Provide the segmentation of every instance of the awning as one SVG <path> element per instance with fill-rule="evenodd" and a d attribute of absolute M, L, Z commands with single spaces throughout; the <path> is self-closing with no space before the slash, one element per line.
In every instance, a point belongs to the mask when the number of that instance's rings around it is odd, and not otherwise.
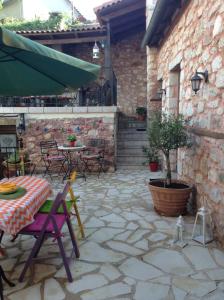
<path fill-rule="evenodd" d="M 42 45 L 8 30 L 0 27 L 0 96 L 19 96 L 42 95 L 54 95 L 63 93 L 66 90 L 73 90 L 91 81 L 96 79 L 99 73 L 100 66 L 75 58 L 55 50 Z"/>

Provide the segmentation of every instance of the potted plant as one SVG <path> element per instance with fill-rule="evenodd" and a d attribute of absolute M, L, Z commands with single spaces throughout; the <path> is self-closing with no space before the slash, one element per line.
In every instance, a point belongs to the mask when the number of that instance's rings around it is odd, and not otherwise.
<path fill-rule="evenodd" d="M 190 141 L 187 133 L 185 129 L 185 122 L 182 115 L 179 115 L 155 114 L 150 121 L 149 125 L 148 134 L 151 146 L 164 154 L 166 166 L 166 179 L 156 180 L 149 181 L 149 189 L 152 195 L 155 210 L 160 214 L 167 216 L 176 216 L 186 214 L 187 210 L 187 203 L 192 191 L 192 186 L 183 181 L 177 180 L 172 180 L 171 174 L 170 151 L 183 147 L 190 146 Z"/>
<path fill-rule="evenodd" d="M 75 135 L 73 134 L 70 135 L 68 135 L 67 140 L 68 142 L 69 140 L 69 146 L 74 147 L 75 145 L 75 143 L 77 139 Z"/>
<path fill-rule="evenodd" d="M 147 161 L 149 168 L 151 172 L 156 172 L 158 169 L 159 162 L 159 158 L 158 151 L 155 149 L 151 147 L 147 147 L 143 146 L 143 154 L 144 152 L 147 158 Z"/>
<path fill-rule="evenodd" d="M 144 121 L 145 120 L 147 111 L 145 107 L 137 107 L 136 109 L 136 113 L 138 117 L 139 122 L 140 121 Z"/>

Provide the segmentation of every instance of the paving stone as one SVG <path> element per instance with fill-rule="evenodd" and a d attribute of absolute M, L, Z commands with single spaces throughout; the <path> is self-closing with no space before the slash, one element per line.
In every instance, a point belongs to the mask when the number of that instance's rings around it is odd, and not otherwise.
<path fill-rule="evenodd" d="M 223 300 L 224 298 L 224 292 L 222 291 L 216 290 L 218 291 L 215 291 L 204 297 L 203 299 L 210 300 Z"/>
<path fill-rule="evenodd" d="M 221 251 L 217 249 L 213 249 L 212 251 L 215 259 L 218 264 L 223 267 L 224 267 L 224 252 L 221 252 Z"/>
<path fill-rule="evenodd" d="M 187 292 L 184 291 L 174 286 L 173 288 L 173 292 L 175 299 L 176 300 L 184 300 L 186 295 L 187 295 Z"/>
<path fill-rule="evenodd" d="M 122 212 L 122 216 L 127 220 L 130 221 L 136 221 L 140 219 L 142 219 L 142 217 L 135 213 L 129 212 L 125 212 L 123 214 Z"/>
<path fill-rule="evenodd" d="M 61 300 L 65 299 L 65 294 L 60 285 L 55 279 L 52 278 L 45 281 L 44 290 L 44 300 Z"/>
<path fill-rule="evenodd" d="M 126 228 L 130 230 L 136 230 L 139 226 L 136 224 L 132 222 L 130 222 L 127 226 Z"/>
<path fill-rule="evenodd" d="M 165 300 L 168 295 L 169 290 L 169 286 L 162 285 L 154 283 L 140 282 L 138 282 L 136 288 L 136 292 L 134 296 L 134 299 L 137 300 Z"/>
<path fill-rule="evenodd" d="M 197 273 L 192 275 L 191 274 L 191 278 L 196 279 L 208 279 L 208 278 L 204 273 L 200 272 Z"/>
<path fill-rule="evenodd" d="M 97 228 L 105 226 L 104 222 L 95 217 L 93 217 L 86 223 L 85 224 L 85 228 L 92 228 L 99 227 Z"/>
<path fill-rule="evenodd" d="M 110 214 L 105 216 L 100 218 L 100 219 L 108 222 L 119 223 L 125 222 L 127 221 L 118 215 L 113 213 Z"/>
<path fill-rule="evenodd" d="M 115 239 L 114 237 L 115 240 L 126 241 L 128 238 L 133 232 L 133 231 L 128 230 L 123 233 L 116 235 Z"/>
<path fill-rule="evenodd" d="M 138 222 L 140 226 L 142 229 L 146 229 L 150 230 L 154 229 L 153 225 L 149 223 L 144 220 L 139 220 Z"/>
<path fill-rule="evenodd" d="M 163 240 L 167 238 L 167 235 L 164 234 L 159 232 L 158 233 L 154 233 L 150 235 L 148 239 L 153 242 L 155 242 Z"/>
<path fill-rule="evenodd" d="M 112 281 L 116 279 L 121 276 L 121 274 L 118 270 L 118 269 L 113 266 L 109 264 L 105 264 L 101 267 L 100 272 L 101 273 L 105 276 L 110 280 Z"/>
<path fill-rule="evenodd" d="M 146 239 L 143 239 L 134 244 L 135 247 L 142 249 L 147 251 L 149 249 L 148 242 Z"/>
<path fill-rule="evenodd" d="M 160 276 L 162 277 L 158 277 L 152 280 L 149 280 L 152 282 L 161 284 L 170 285 L 171 281 L 171 277 L 169 276 Z"/>
<path fill-rule="evenodd" d="M 119 233 L 123 232 L 123 229 L 106 228 L 104 227 L 95 232 L 95 233 L 91 235 L 91 240 L 98 242 L 104 242 L 113 239 L 115 235 L 119 234 Z"/>
<path fill-rule="evenodd" d="M 148 230 L 138 229 L 137 231 L 130 236 L 127 240 L 128 243 L 134 243 L 142 239 L 145 234 L 149 233 L 149 231 Z"/>
<path fill-rule="evenodd" d="M 95 212 L 94 211 L 94 215 L 97 217 L 102 217 L 109 214 L 107 211 L 103 210 L 99 210 Z"/>
<path fill-rule="evenodd" d="M 210 279 L 215 280 L 224 280 L 224 269 L 216 269 L 208 271 L 206 273 L 209 277 Z"/>
<path fill-rule="evenodd" d="M 6 259 L 2 261 L 1 260 L 1 265 L 4 271 L 11 271 L 14 267 L 16 263 L 17 259 L 15 258 L 9 258 L 11 259 Z"/>
<path fill-rule="evenodd" d="M 124 282 L 131 286 L 135 285 L 136 283 L 136 282 L 133 278 L 127 277 L 126 276 L 123 280 Z"/>
<path fill-rule="evenodd" d="M 84 244 L 81 249 L 81 253 L 80 258 L 83 260 L 90 262 L 109 262 L 107 263 L 114 262 L 118 262 L 125 258 L 125 255 L 121 253 L 116 252 L 112 250 L 110 250 L 103 248 L 96 243 L 94 242 L 88 242 Z M 136 251 L 137 253 L 137 248 Z"/>
<path fill-rule="evenodd" d="M 148 215 L 144 217 L 145 220 L 150 223 L 153 222 L 153 223 L 157 220 L 159 220 L 159 216 L 154 214 L 150 214 L 150 212 Z"/>
<path fill-rule="evenodd" d="M 156 221 L 153 223 L 155 227 L 159 230 L 167 230 L 165 231 L 171 230 L 170 226 L 167 222 L 163 221 Z"/>
<path fill-rule="evenodd" d="M 90 264 L 82 261 L 76 261 L 69 265 L 70 266 L 70 270 L 72 274 L 73 277 L 76 278 L 84 274 L 89 273 L 93 271 L 94 271 L 99 268 L 99 265 L 94 264 Z M 67 278 L 67 277 L 64 266 L 55 274 L 56 279 L 57 278 Z"/>
<path fill-rule="evenodd" d="M 183 249 L 183 252 L 188 258 L 197 270 L 200 270 L 212 268 L 217 268 L 217 266 L 215 262 L 209 252 L 207 248 L 199 246 L 188 246 Z"/>
<path fill-rule="evenodd" d="M 159 248 L 155 250 L 154 250 L 150 253 L 144 256 L 143 259 L 144 261 L 153 265 L 164 271 L 172 274 L 181 275 L 188 275 L 193 273 L 192 269 L 184 259 L 182 255 L 178 252 L 174 250 L 171 250 Z"/>
<path fill-rule="evenodd" d="M 148 280 L 163 275 L 163 273 L 154 267 L 135 258 L 130 258 L 126 260 L 119 268 L 126 276 L 134 278 L 140 280 Z"/>
<path fill-rule="evenodd" d="M 82 294 L 81 297 L 82 300 L 101 300 L 119 296 L 128 294 L 131 292 L 131 288 L 129 285 L 121 283 L 115 283 L 115 284 L 104 286 L 106 287 L 99 288 L 90 292 Z"/>
<path fill-rule="evenodd" d="M 79 280 L 77 280 L 71 283 L 67 283 L 66 285 L 66 289 L 71 293 L 76 294 L 85 290 L 90 290 L 95 289 L 102 286 L 106 285 L 108 282 L 103 275 L 93 274 L 92 275 L 88 275 L 84 276 Z"/>
<path fill-rule="evenodd" d="M 34 281 L 34 283 L 36 283 L 49 276 L 50 275 L 54 274 L 56 271 L 56 267 L 51 265 L 37 264 L 35 264 Z"/>
<path fill-rule="evenodd" d="M 216 289 L 216 285 L 215 282 L 209 281 L 203 281 L 194 279 L 187 277 L 181 277 L 181 276 L 173 279 L 173 284 L 178 288 L 198 297 L 202 297 L 215 290 Z"/>
<path fill-rule="evenodd" d="M 41 300 L 40 285 L 41 284 L 38 284 L 22 290 L 18 292 L 14 293 L 7 297 L 11 300 L 32 300 Z"/>
<path fill-rule="evenodd" d="M 4 295 L 8 295 L 16 292 L 22 289 L 24 289 L 27 284 L 27 282 L 25 279 L 22 283 L 18 282 L 15 283 L 17 284 L 13 287 L 11 287 L 5 284 L 4 287 L 3 295 L 4 293 Z M 11 278 L 10 278 L 11 280 L 13 279 Z"/>
<path fill-rule="evenodd" d="M 111 242 L 107 242 L 107 245 L 114 250 L 117 251 L 125 253 L 129 255 L 135 255 L 133 256 L 140 255 L 144 252 L 143 251 L 139 249 L 132 246 L 126 244 L 126 243 L 115 241 L 109 241 Z"/>

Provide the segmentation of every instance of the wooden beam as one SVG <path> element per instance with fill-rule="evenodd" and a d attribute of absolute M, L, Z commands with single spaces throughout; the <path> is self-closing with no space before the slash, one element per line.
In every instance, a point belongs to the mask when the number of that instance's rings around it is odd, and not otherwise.
<path fill-rule="evenodd" d="M 212 131 L 214 130 L 205 129 L 198 127 L 190 126 L 186 126 L 186 127 L 189 132 L 199 136 L 203 136 L 215 139 L 224 139 L 224 133 L 220 132 Z"/>
<path fill-rule="evenodd" d="M 145 2 L 143 1 L 136 1 L 138 2 L 132 5 L 121 8 L 120 9 L 105 15 L 106 16 L 100 16 L 100 17 L 103 21 L 107 21 L 118 17 L 132 12 L 137 10 L 141 8 L 145 8 Z"/>
<path fill-rule="evenodd" d="M 103 36 L 91 37 L 76 38 L 52 39 L 40 40 L 32 39 L 35 41 L 42 44 L 46 45 L 50 45 L 67 44 L 74 44 L 85 43 L 99 41 L 106 40 L 106 35 L 101 35 Z"/>
<path fill-rule="evenodd" d="M 115 30 L 115 28 L 113 28 L 113 33 L 112 31 L 113 35 L 115 35 L 129 30 L 133 30 L 131 29 L 138 27 L 138 28 L 140 27 L 144 27 L 145 23 L 145 21 L 144 21 L 140 23 L 137 23 L 131 24 L 131 27 L 130 24 L 128 24 L 125 26 L 123 26 L 116 28 L 118 30 Z"/>
<path fill-rule="evenodd" d="M 77 34 L 86 33 L 105 33 L 106 35 L 106 29 L 104 28 L 100 29 L 86 30 L 77 30 L 56 32 L 52 31 L 46 32 L 37 32 L 27 33 L 19 32 L 19 34 L 25 37 L 42 36 L 60 36 Z"/>
<path fill-rule="evenodd" d="M 118 27 L 124 24 L 126 24 L 130 22 L 134 22 L 139 19 L 145 18 L 145 13 L 143 9 L 136 11 L 134 15 L 133 13 L 124 17 L 120 18 L 113 19 L 111 22 L 111 25 L 112 31 L 114 27 Z"/>

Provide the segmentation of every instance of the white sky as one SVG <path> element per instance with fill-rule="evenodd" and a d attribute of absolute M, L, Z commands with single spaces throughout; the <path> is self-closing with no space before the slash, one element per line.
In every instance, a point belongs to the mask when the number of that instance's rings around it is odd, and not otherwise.
<path fill-rule="evenodd" d="M 109 1 L 107 0 L 73 0 L 73 2 L 75 6 L 80 12 L 83 16 L 90 20 L 95 20 L 96 18 L 96 16 L 93 10 L 93 8 L 98 6 L 105 2 Z"/>

